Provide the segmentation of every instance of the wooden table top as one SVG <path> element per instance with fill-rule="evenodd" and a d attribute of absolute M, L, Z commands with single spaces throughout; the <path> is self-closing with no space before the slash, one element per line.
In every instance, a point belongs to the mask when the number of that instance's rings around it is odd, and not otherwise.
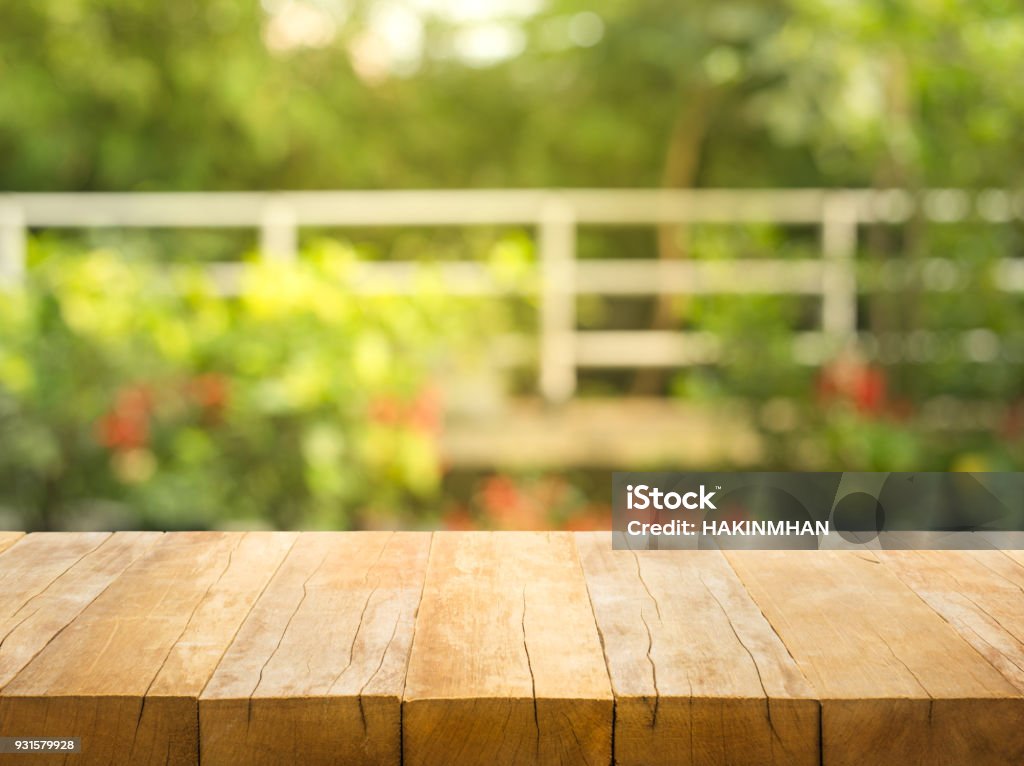
<path fill-rule="evenodd" d="M 65 757 L 70 764 L 535 764 L 775 764 L 1022 764 L 1024 755 L 1024 551 L 875 551 L 613 552 L 608 533 L 365 532 L 361 533 L 0 533 L 0 737 L 81 737 L 82 753 Z M 0 763 L 64 763 L 65 755 L 0 755 Z"/>

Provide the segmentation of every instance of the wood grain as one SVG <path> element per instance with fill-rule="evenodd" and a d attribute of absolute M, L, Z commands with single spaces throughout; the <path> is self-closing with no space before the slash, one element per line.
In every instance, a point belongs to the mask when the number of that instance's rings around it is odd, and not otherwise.
<path fill-rule="evenodd" d="M 0 733 L 83 738 L 84 752 L 68 763 L 281 764 L 608 764 L 656 766 L 663 764 L 1024 764 L 1024 553 L 1018 551 L 819 551 L 649 552 L 612 551 L 607 533 L 120 533 L 0 533 L 0 612 Z M 64 756 L 35 755 L 32 763 L 64 763 Z"/>
<path fill-rule="evenodd" d="M 1024 567 L 1024 550 L 1003 550 L 1002 553 L 1014 561 Z"/>
<path fill-rule="evenodd" d="M 28 537 L 22 549 L 14 549 L 0 570 L 0 579 L 14 580 L 5 586 L 3 599 L 7 605 L 0 612 L 0 690 L 4 687 L 57 635 L 115 580 L 122 572 L 155 544 L 160 539 L 160 532 L 119 532 L 112 535 L 99 537 L 103 541 L 78 559 L 78 547 L 71 544 L 76 537 L 45 535 Z M 29 574 L 37 569 L 43 569 L 41 562 L 62 566 L 73 559 L 73 563 L 41 589 Z M 88 538 L 85 548 L 91 546 L 96 538 Z"/>
<path fill-rule="evenodd" d="M 616 699 L 615 762 L 624 766 L 656 766 L 674 764 L 817 764 L 819 759 L 819 704 L 805 678 L 719 551 L 664 552 L 612 550 L 609 533 L 580 533 L 577 542 Z"/>
<path fill-rule="evenodd" d="M 30 733 L 34 736 L 81 736 L 83 753 L 74 757 L 75 764 L 140 763 L 195 763 L 198 757 L 198 694 L 257 597 L 292 543 L 294 535 L 271 533 L 169 533 L 98 596 L 72 623 L 59 633 L 0 693 L 0 727 L 6 733 Z M 35 756 L 35 763 L 56 762 L 61 757 Z"/>
<path fill-rule="evenodd" d="M 435 535 L 409 666 L 403 714 L 404 764 L 500 765 L 515 764 L 584 764 L 606 766 L 611 760 L 613 703 L 602 652 L 573 538 L 569 533 L 447 533 Z"/>
<path fill-rule="evenodd" d="M 430 544 L 429 533 L 304 533 L 245 622 L 199 701 L 203 764 L 293 764 L 300 753 L 302 764 L 399 764 L 401 759 L 401 696 Z"/>
<path fill-rule="evenodd" d="M 110 532 L 80 534 L 70 533 L 39 533 L 27 536 L 3 554 L 0 570 L 0 619 L 9 619 L 65 572 L 106 541 Z"/>
<path fill-rule="evenodd" d="M 110 539 L 110 532 L 91 533 L 36 533 L 23 537 L 17 545 L 12 544 L 18 540 L 16 536 L 8 538 L 12 546 L 2 555 L 0 569 L 0 692 L 36 653 L 62 628 L 76 615 L 72 614 L 46 636 L 44 627 L 37 634 L 22 623 L 35 616 L 35 610 L 44 602 L 51 586 L 79 563 Z M 47 612 L 53 614 L 52 609 L 39 616 L 44 619 Z"/>
<path fill-rule="evenodd" d="M 909 551 L 883 551 L 876 554 L 902 581 L 910 587 L 1019 690 L 1024 694 L 1024 565 L 1004 551 Z"/>
<path fill-rule="evenodd" d="M 824 763 L 840 765 L 903 764 L 1010 764 L 1024 762 L 1024 701 L 1014 687 L 986 660 L 874 556 L 861 552 L 831 551 L 748 551 L 727 553 L 727 558 L 822 700 L 822 751 Z"/>
<path fill-rule="evenodd" d="M 3 553 L 7 549 L 14 545 L 17 541 L 23 537 L 23 533 L 14 531 L 0 531 L 0 553 Z"/>

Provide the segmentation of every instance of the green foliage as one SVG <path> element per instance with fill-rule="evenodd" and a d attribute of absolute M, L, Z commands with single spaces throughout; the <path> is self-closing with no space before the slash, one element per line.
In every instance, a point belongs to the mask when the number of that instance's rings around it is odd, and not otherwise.
<path fill-rule="evenodd" d="M 158 528 L 201 527 L 238 521 L 282 527 L 343 527 L 368 523 L 362 513 L 372 507 L 377 525 L 435 497 L 441 475 L 437 445 L 441 407 L 437 377 L 456 365 L 449 348 L 470 354 L 487 312 L 469 302 L 454 301 L 431 289 L 428 277 L 412 297 L 371 297 L 352 292 L 353 250 L 325 241 L 310 249 L 296 266 L 250 263 L 237 298 L 226 300 L 215 294 L 211 282 L 195 267 L 160 268 L 107 252 L 80 254 L 36 249 L 29 284 L 0 302 L 0 477 L 7 509 L 32 527 L 56 528 L 70 523 L 116 524 L 120 514 Z"/>
<path fill-rule="evenodd" d="M 717 365 L 677 373 L 672 388 L 678 395 L 695 398 L 722 397 L 741 397 L 757 401 L 780 396 L 800 396 L 806 389 L 812 373 L 807 368 L 795 363 L 793 352 L 793 334 L 808 323 L 806 300 L 798 296 L 746 294 L 699 295 L 677 304 L 679 316 L 691 329 L 709 333 L 719 341 L 722 350 Z M 700 261 L 727 261 L 735 259 L 807 259 L 816 255 L 812 248 L 786 237 L 779 228 L 767 226 L 728 227 L 700 226 L 688 231 L 690 258 Z"/>
<path fill-rule="evenodd" d="M 481 4 L 429 4 L 384 0 L 233 2 L 229 0 L 35 0 L 7 5 L 0 30 L 0 189 L 57 191 L 588 186 L 1019 188 L 1022 183 L 1024 11 L 1007 0 L 848 0 L 609 0 L 601 4 L 556 0 L 488 15 Z M 260 265 L 237 300 L 222 303 L 195 271 L 126 264 L 108 255 L 37 254 L 28 291 L 0 303 L 0 466 L 6 500 L 35 523 L 56 525 L 82 504 L 135 503 L 154 525 L 208 524 L 225 512 L 282 526 L 356 523 L 357 508 L 428 496 L 437 482 L 436 454 L 422 430 L 404 426 L 445 349 L 498 322 L 481 309 L 422 291 L 412 300 L 359 298 L 344 289 L 348 256 L 316 247 L 297 272 L 277 273 Z M 1024 331 L 1020 300 L 1002 290 L 992 265 L 1022 252 L 1020 225 L 931 225 L 916 217 L 905 223 L 861 228 L 861 277 L 860 329 L 906 339 L 900 354 L 878 354 L 889 400 L 920 406 L 936 396 L 1010 402 L 1020 397 Z M 795 330 L 814 329 L 817 307 L 800 297 L 708 296 L 679 302 L 673 328 L 712 332 L 730 352 L 721 364 L 680 372 L 671 385 L 679 396 L 795 400 L 818 440 L 810 451 L 844 467 L 953 464 L 955 449 L 934 449 L 928 435 L 878 412 L 822 406 L 814 387 L 830 370 L 794 364 L 789 344 Z M 691 258 L 818 257 L 819 244 L 802 231 L 701 227 L 682 233 Z M 90 234 L 86 243 L 117 246 L 135 260 L 186 254 L 198 260 L 252 245 L 233 234 L 191 231 L 138 240 L 124 233 Z M 490 234 L 456 232 L 447 240 L 421 232 L 402 235 L 391 256 L 412 260 L 425 251 L 475 259 L 492 248 Z M 114 449 L 97 441 L 97 424 L 121 406 L 145 411 L 146 444 Z M 638 328 L 650 325 L 650 305 L 580 301 L 585 325 Z M 652 257 L 658 247 L 652 232 L 582 240 L 585 258 Z M 313 45 L 275 44 L 275 26 L 288 8 L 314 13 L 329 35 Z M 458 53 L 463 36 L 491 27 L 517 42 L 509 56 L 474 61 Z M 379 20 L 398 13 L 420 46 L 409 59 L 390 52 Z M 923 258 L 945 258 L 956 273 L 951 287 L 921 293 Z M 521 281 L 529 249 L 520 242 L 497 254 L 499 276 Z M 963 355 L 963 332 L 975 357 L 987 357 L 994 338 L 1004 343 L 998 359 L 972 362 Z M 921 362 L 919 339 L 932 330 L 943 336 Z M 782 445 L 773 461 L 799 461 L 800 446 Z M 990 436 L 970 449 L 1014 453 Z M 214 419 L 201 399 L 224 390 Z M 531 330 L 532 312 L 520 311 L 515 326 Z M 628 382 L 600 380 L 600 389 L 628 390 Z M 890 271 L 911 275 L 897 289 Z M 476 7 L 461 19 L 447 8 Z"/>
<path fill-rule="evenodd" d="M 1020 81 L 1024 38 L 1024 13 L 1013 3 L 780 0 L 726 0 L 674 3 L 663 0 L 617 0 L 599 5 L 572 0 L 551 0 L 540 11 L 458 17 L 448 10 L 398 2 L 246 2 L 186 0 L 164 4 L 117 0 L 41 0 L 7 4 L 0 33 L 0 188 L 70 190 L 544 186 L 646 186 L 675 182 L 670 166 L 674 150 L 689 156 L 696 173 L 685 182 L 706 186 L 899 185 L 1014 185 L 1020 182 L 1020 123 L 1024 110 Z M 457 55 L 459 39 L 489 26 L 520 42 L 517 54 L 482 64 Z M 315 45 L 275 46 L 275 27 L 285 6 L 314 14 L 329 35 Z M 418 45 L 414 51 L 390 51 L 381 21 L 398 13 Z"/>

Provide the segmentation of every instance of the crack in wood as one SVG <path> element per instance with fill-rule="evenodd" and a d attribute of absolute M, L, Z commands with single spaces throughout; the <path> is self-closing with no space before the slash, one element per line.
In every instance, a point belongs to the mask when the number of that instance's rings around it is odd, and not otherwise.
<path fill-rule="evenodd" d="M 420 589 L 412 619 L 412 629 L 409 644 L 409 650 L 406 655 L 401 691 L 399 698 L 399 755 L 403 766 L 406 757 L 405 748 L 405 714 L 406 706 L 405 693 L 407 688 L 409 663 L 415 646 L 416 632 L 417 625 L 426 585 L 426 573 L 429 569 L 431 555 L 433 550 L 433 546 L 436 533 L 432 532 L 429 537 L 426 558 L 426 562 L 421 580 Z"/>
<path fill-rule="evenodd" d="M 423 748 L 429 748 L 427 759 L 447 752 L 460 764 L 471 762 L 482 751 L 497 747 L 501 758 L 532 762 L 604 764 L 617 762 L 617 748 L 624 748 L 618 762 L 666 763 L 685 758 L 688 745 L 691 764 L 714 757 L 728 758 L 726 746 L 709 741 L 709 731 L 743 728 L 761 762 L 785 762 L 791 753 L 778 743 L 800 742 L 802 764 L 836 757 L 835 748 L 850 745 L 872 755 L 885 746 L 904 747 L 903 737 L 887 743 L 893 724 L 885 716 L 907 716 L 918 731 L 905 735 L 927 754 L 946 753 L 962 761 L 964 748 L 974 747 L 979 736 L 996 746 L 989 733 L 1004 725 L 1019 708 L 1001 704 L 1013 693 L 994 665 L 1007 676 L 1022 669 L 1016 648 L 1024 644 L 1011 607 L 1022 587 L 1012 580 L 1015 573 L 996 556 L 970 567 L 971 558 L 956 559 L 963 567 L 943 578 L 940 589 L 929 591 L 922 571 L 892 571 L 896 563 L 879 554 L 880 562 L 857 556 L 835 560 L 835 573 L 830 570 L 831 560 L 810 562 L 805 566 L 784 558 L 764 557 L 773 567 L 748 565 L 748 560 L 722 558 L 723 568 L 713 555 L 698 563 L 643 560 L 633 551 L 634 562 L 586 552 L 581 541 L 579 552 L 559 551 L 559 568 L 538 564 L 539 577 L 494 578 L 503 591 L 494 613 L 501 617 L 485 624 L 500 644 L 495 665 L 508 667 L 506 684 L 489 687 L 478 682 L 484 674 L 475 666 L 467 667 L 469 683 L 450 697 L 429 695 L 430 685 L 409 686 L 413 704 L 425 703 L 420 724 L 421 708 L 405 708 L 412 648 L 419 642 L 428 646 L 425 658 L 444 657 L 444 648 L 479 630 L 487 616 L 478 617 L 488 606 L 488 590 L 475 579 L 465 621 L 470 633 L 445 631 L 428 640 L 427 625 L 449 615 L 452 594 L 443 587 L 428 589 L 425 575 L 416 587 L 391 567 L 393 549 L 385 542 L 364 572 L 350 571 L 342 584 L 340 570 L 323 576 L 331 561 L 342 563 L 342 557 L 321 551 L 336 550 L 332 544 L 305 549 L 298 566 L 286 567 L 300 535 L 287 544 L 282 538 L 275 550 L 286 550 L 271 573 L 261 571 L 251 579 L 245 601 L 234 604 L 230 624 L 224 619 L 217 636 L 228 640 L 222 652 L 219 644 L 203 650 L 204 664 L 212 657 L 211 676 L 222 663 L 246 621 L 259 637 L 239 660 L 246 672 L 228 681 L 241 687 L 222 695 L 232 703 L 215 711 L 231 723 L 239 748 L 247 738 L 246 729 L 258 740 L 247 745 L 258 749 L 263 736 L 264 718 L 253 720 L 255 699 L 262 687 L 261 708 L 268 695 L 289 707 L 302 696 L 286 683 L 290 670 L 300 677 L 305 662 L 316 672 L 319 661 L 304 652 L 306 625 L 319 624 L 315 603 L 337 604 L 337 588 L 346 588 L 342 646 L 320 646 L 329 662 L 327 676 L 344 661 L 344 665 L 328 686 L 328 696 L 343 695 L 342 707 L 315 707 L 325 685 L 319 681 L 312 687 L 315 715 L 344 716 L 348 742 L 359 742 L 360 726 L 364 739 L 369 735 L 369 724 L 381 726 L 375 704 L 385 705 L 388 748 L 398 747 L 398 757 L 390 762 L 425 764 Z M 148 659 L 135 677 L 124 676 L 126 688 L 135 690 L 115 712 L 123 723 L 118 736 L 132 758 L 150 757 L 158 763 L 160 749 L 165 751 L 164 761 L 180 758 L 178 743 L 153 734 L 153 724 L 172 714 L 184 737 L 199 729 L 199 704 L 194 711 L 186 704 L 165 705 L 165 681 L 175 675 L 180 652 L 191 653 L 191 645 L 203 624 L 213 605 L 234 585 L 250 549 L 241 536 L 231 547 L 223 541 L 202 557 L 203 565 L 191 569 L 183 563 L 176 571 L 203 575 L 179 595 L 168 576 L 147 578 L 148 568 L 130 577 L 130 592 L 145 592 L 150 600 L 130 599 L 132 615 L 107 608 L 119 599 L 108 598 L 101 609 L 93 609 L 97 621 L 87 616 L 83 630 L 90 634 L 89 654 L 77 660 L 74 673 L 99 676 L 111 670 L 89 659 L 105 652 L 116 663 L 117 647 L 129 646 L 135 635 L 127 636 L 136 620 L 148 627 L 147 618 L 165 620 L 149 648 Z M 109 543 L 109 536 L 66 568 L 43 588 L 33 580 L 31 598 L 19 596 L 0 640 L 0 648 L 10 648 L 9 636 L 33 632 L 41 614 L 50 620 L 51 603 L 66 596 L 58 583 L 75 576 L 75 567 Z M 572 594 L 565 602 L 583 610 L 592 651 L 587 663 L 566 673 L 553 670 L 564 647 L 565 630 L 560 630 L 565 608 L 549 602 L 549 594 Z M 76 614 L 48 640 L 41 630 L 36 641 L 44 646 L 31 658 L 52 649 L 53 642 L 75 622 L 75 617 L 105 595 L 122 575 L 116 573 L 100 588 L 107 574 L 108 555 L 103 554 L 102 566 L 86 566 L 92 585 L 76 589 L 66 609 Z M 611 730 L 607 707 L 597 704 L 593 716 L 586 705 L 561 707 L 571 696 L 561 692 L 573 686 L 576 678 L 595 672 L 607 677 L 603 693 L 595 683 L 577 696 L 588 704 L 610 688 Z M 729 625 L 723 641 L 709 643 L 705 659 L 678 652 L 672 642 L 678 637 L 722 636 L 719 615 Z M 543 590 L 544 577 L 564 575 L 564 564 L 572 559 L 584 575 L 581 588 Z M 726 658 L 742 671 L 725 678 L 703 674 L 704 662 L 718 657 Z M 468 723 L 475 739 L 453 736 L 449 721 L 442 713 L 447 700 L 457 700 L 454 719 Z M 103 696 L 89 678 L 80 708 L 70 708 L 66 715 L 82 718 L 93 714 L 91 697 Z M 933 655 L 916 643 L 918 634 L 953 657 L 948 668 L 935 668 Z M 265 603 L 281 603 L 270 626 L 249 617 L 265 595 Z M 432 563 L 436 536 L 431 534 L 429 547 L 422 536 L 415 548 L 419 568 L 425 550 L 428 568 L 446 563 L 445 556 Z M 688 710 L 689 732 L 676 729 L 678 752 L 658 753 L 663 733 L 686 723 Z M 54 687 L 52 679 L 39 670 L 20 675 L 23 684 L 35 683 L 43 690 Z M 800 598 L 822 584 L 812 579 L 816 573 L 834 590 L 833 599 Z M 290 744 L 295 759 L 304 758 L 303 739 L 281 744 L 280 756 L 287 758 Z M 125 555 L 126 565 L 116 562 L 122 574 L 147 550 L 141 541 L 136 543 L 143 553 Z M 809 673 L 816 680 L 814 688 L 794 691 L 794 682 Z M 629 687 L 624 690 L 614 688 L 613 666 L 623 687 L 622 667 L 630 668 Z M 961 721 L 972 717 L 967 713 L 990 698 L 999 705 L 979 708 L 978 723 Z M 472 575 L 489 577 L 490 559 L 480 558 Z M 545 693 L 546 727 L 540 728 L 538 690 Z M 858 677 L 857 658 L 862 651 L 865 665 L 878 672 Z M 530 735 L 525 693 L 531 694 L 534 736 Z M 78 642 L 78 632 L 62 640 L 59 654 Z M 689 598 L 701 622 L 693 622 L 686 602 L 676 598 L 682 594 Z M 437 676 L 444 677 L 443 659 L 427 662 Z M 357 561 L 369 561 L 374 554 L 356 545 Z M 201 686 L 200 697 L 210 684 L 210 677 L 196 678 L 191 686 Z M 807 637 L 807 625 L 820 626 L 819 642 Z M 827 732 L 822 696 L 840 701 L 828 708 Z M 637 760 L 635 754 L 647 746 L 655 758 Z M 546 545 L 554 546 L 556 535 L 536 536 Z M 907 567 L 925 565 L 926 561 L 907 556 Z M 659 632 L 658 661 L 654 661 L 654 629 Z M 433 598 L 433 610 L 421 611 L 424 597 Z M 860 704 L 859 700 L 873 700 L 877 688 L 881 705 Z M 1019 737 L 1002 746 L 1000 754 L 1010 753 Z M 940 701 L 938 722 L 934 720 L 936 698 L 929 689 L 934 688 Z M 662 611 L 657 597 L 668 594 L 673 594 Z M 628 695 L 629 707 L 619 705 L 618 692 Z M 167 696 L 190 699 L 194 693 L 181 695 L 173 688 Z M 646 680 L 644 664 L 650 668 L 653 697 Z M 936 573 L 945 560 L 937 556 L 931 563 Z M 753 665 L 754 675 L 745 670 L 744 653 Z M 870 602 L 876 588 L 884 597 L 876 604 Z M 521 671 L 524 663 L 529 673 L 529 692 Z M 397 731 L 392 701 L 398 694 Z M 133 711 L 135 699 L 142 685 L 147 686 Z M 734 586 L 731 574 L 742 570 L 746 580 L 738 576 Z M 764 719 L 759 708 L 758 689 L 764 701 Z M 57 715 L 58 707 L 47 707 L 46 715 Z M 582 634 L 578 623 L 568 639 Z M 701 629 L 690 635 L 688 626 L 700 624 Z M 778 668 L 792 659 L 794 670 Z M 859 563 L 882 564 L 885 571 Z M 315 717 L 301 725 L 319 726 Z M 278 683 L 284 683 L 285 692 L 277 695 Z M 274 716 L 266 715 L 268 727 L 275 723 Z M 502 564 L 502 576 L 514 571 Z M 534 601 L 529 601 L 529 587 L 534 587 Z M 927 720 L 924 714 L 923 700 L 928 699 Z M 400 594 L 400 604 L 393 600 L 392 592 Z M 521 542 L 508 547 L 514 554 Z M 242 705 L 248 705 L 243 725 Z M 332 613 L 322 617 L 328 621 L 335 619 Z M 846 664 L 828 663 L 831 657 Z M 952 681 L 961 680 L 963 692 Z M 176 635 L 168 650 L 164 644 Z M 658 624 L 650 615 L 654 607 Z M 730 631 L 736 643 L 727 640 Z M 844 699 L 856 703 L 846 707 Z M 701 726 L 694 727 L 695 715 Z"/>
<path fill-rule="evenodd" d="M 114 538 L 112 534 L 108 534 L 95 546 L 82 554 L 58 574 L 48 581 L 46 585 L 23 601 L 14 611 L 9 614 L 9 619 L 14 619 L 31 603 L 41 597 L 74 568 L 86 558 L 96 552 Z M 19 627 L 38 612 L 39 606 L 37 608 L 17 622 L 11 629 L 0 638 L 0 652 L 4 645 L 9 637 Z"/>
<path fill-rule="evenodd" d="M 929 703 L 928 712 L 928 723 L 930 729 L 933 721 L 934 697 L 920 679 L 916 672 L 894 651 L 886 639 L 879 633 L 875 630 L 872 630 L 875 636 L 888 651 L 910 674 L 916 683 L 928 698 Z"/>
<path fill-rule="evenodd" d="M 718 607 L 736 640 L 749 657 L 753 666 L 765 700 L 766 715 L 771 735 L 771 748 L 774 753 L 775 741 L 781 742 L 781 737 L 776 729 L 771 712 L 771 698 L 765 686 L 760 668 L 753 653 L 739 634 L 730 616 L 718 596 L 708 584 L 702 574 L 698 572 L 698 576 L 706 590 Z"/>
<path fill-rule="evenodd" d="M 930 603 L 929 599 L 915 587 L 912 581 L 908 581 L 900 567 L 891 567 L 900 581 L 957 633 L 968 630 L 980 641 L 991 648 L 1002 658 L 1023 673 L 1024 669 L 1003 651 L 981 636 L 973 628 L 959 620 L 953 621 L 941 608 Z M 1024 641 L 992 614 L 980 603 L 968 594 L 969 587 L 951 570 L 944 571 L 959 589 L 950 595 L 953 600 L 960 598 L 968 602 L 988 618 L 1011 639 L 1019 645 L 1024 645 Z M 1019 590 L 1024 594 L 1024 589 L 987 565 L 975 555 L 970 559 Z M 1015 686 L 1019 686 L 1019 682 L 1008 678 Z M 987 658 L 986 661 L 993 662 Z"/>
<path fill-rule="evenodd" d="M 660 703 L 660 693 L 657 678 L 657 668 L 652 656 L 653 646 L 653 636 L 642 604 L 640 610 L 640 616 L 646 632 L 647 638 L 646 658 L 650 666 L 652 675 L 652 682 L 654 689 L 654 698 L 650 726 L 653 729 L 657 727 L 657 723 Z M 647 584 L 643 576 L 638 552 L 632 551 L 635 560 L 637 577 L 648 597 L 654 604 L 659 623 L 663 622 L 660 606 Z"/>
<path fill-rule="evenodd" d="M 788 645 L 781 635 L 756 598 L 753 597 L 743 580 L 740 574 L 728 557 L 722 555 L 722 560 L 744 588 L 750 598 L 750 601 L 760 614 L 764 623 L 768 626 L 774 635 L 778 643 L 785 651 L 793 665 L 804 681 L 810 685 L 802 668 L 794 656 Z M 766 596 L 770 602 L 771 600 L 770 596 Z"/>
<path fill-rule="evenodd" d="M 349 646 L 347 662 L 343 667 L 335 676 L 332 681 L 328 686 L 328 694 L 330 694 L 341 678 L 353 664 L 355 653 L 355 647 L 362 629 L 366 613 L 373 597 L 377 592 L 380 582 L 379 578 L 377 583 L 372 587 L 365 600 L 360 612 L 356 628 L 354 632 Z"/>
<path fill-rule="evenodd" d="M 263 681 L 264 672 L 281 646 L 294 619 L 308 595 L 307 588 L 309 583 L 320 571 L 327 559 L 329 552 L 325 552 L 318 564 L 314 569 L 304 580 L 302 584 L 302 595 L 290 615 L 273 649 L 259 670 L 257 682 L 250 693 L 248 699 L 248 724 L 251 724 L 253 699 Z"/>
<path fill-rule="evenodd" d="M 971 626 L 964 624 L 958 623 L 952 626 L 957 629 L 968 631 L 977 638 L 977 640 L 989 647 L 1000 656 L 1001 659 L 1009 663 L 1012 667 L 1021 672 L 1022 676 L 1021 683 L 1024 683 L 1024 667 L 1016 663 L 1011 657 L 1007 656 L 1004 652 L 978 633 Z M 1010 678 L 1011 683 L 1020 686 L 1014 679 Z"/>
<path fill-rule="evenodd" d="M 536 735 L 536 752 L 539 760 L 540 746 L 540 733 L 538 703 L 536 689 L 536 682 L 527 639 L 526 625 L 527 595 L 527 587 L 524 585 L 522 593 L 522 613 L 521 618 L 522 640 L 528 668 L 530 674 L 532 695 L 533 713 Z"/>
<path fill-rule="evenodd" d="M 95 546 L 84 552 L 70 564 L 53 578 L 42 588 L 22 602 L 16 610 L 10 614 L 10 617 L 16 617 L 19 612 L 27 605 L 50 589 L 53 585 L 88 556 L 97 551 L 109 541 L 113 538 L 113 534 L 108 533 Z"/>
<path fill-rule="evenodd" d="M 650 599 L 654 603 L 659 622 L 663 621 L 659 603 L 657 599 L 653 594 L 643 576 L 641 566 L 639 555 L 636 551 L 632 551 L 636 562 L 636 570 L 637 576 L 640 582 Z"/>
<path fill-rule="evenodd" d="M 404 613 L 401 609 L 393 625 L 392 632 L 381 654 L 380 660 L 373 672 L 360 688 L 357 693 L 357 697 L 364 731 L 364 736 L 367 732 L 366 721 L 363 706 L 363 698 L 364 692 L 380 671 L 384 663 L 397 634 Z"/>
<path fill-rule="evenodd" d="M 652 681 L 654 689 L 654 698 L 651 721 L 649 727 L 653 729 L 657 726 L 660 698 L 660 693 L 657 678 L 657 668 L 652 656 L 653 643 L 653 639 L 651 631 L 645 615 L 643 605 L 640 606 L 640 616 L 646 632 L 647 637 L 646 658 L 650 666 L 652 675 Z"/>
<path fill-rule="evenodd" d="M 613 693 L 612 722 L 610 736 L 610 765 L 615 766 L 615 746 L 618 704 L 614 678 L 612 674 L 612 668 L 607 649 L 605 635 L 597 616 L 596 608 L 589 578 L 584 575 L 584 582 L 591 611 L 600 644 L 605 665 L 605 670 L 608 675 L 609 685 Z M 573 548 L 580 571 L 584 571 L 579 549 L 574 540 Z"/>
<path fill-rule="evenodd" d="M 1019 645 L 1024 645 L 1024 639 L 1018 636 L 1016 632 L 1004 624 L 999 618 L 994 615 L 980 603 L 965 592 L 957 594 L 972 604 L 986 616 L 991 620 L 1005 633 Z"/>
<path fill-rule="evenodd" d="M 205 602 L 213 590 L 222 580 L 231 567 L 235 553 L 247 535 L 241 534 L 234 546 L 229 549 L 226 563 L 217 576 L 208 586 L 201 597 L 195 603 L 184 625 L 174 641 L 170 643 L 169 647 L 156 671 L 151 678 L 142 696 L 132 740 L 127 750 L 130 757 L 134 758 L 134 752 L 138 734 L 143 718 L 149 693 L 181 638 L 185 635 L 199 609 Z"/>
<path fill-rule="evenodd" d="M 972 560 L 976 561 L 980 565 L 1019 591 L 1024 595 L 1024 588 L 1018 583 L 984 562 L 983 558 L 976 556 L 972 556 Z M 1024 569 L 1022 564 L 1010 556 L 1004 550 L 999 550 L 999 553 L 1016 566 Z"/>
<path fill-rule="evenodd" d="M 337 673 L 328 687 L 328 695 L 332 692 L 342 677 L 353 664 L 355 653 L 355 646 L 363 626 L 366 613 L 373 597 L 377 592 L 381 582 L 379 576 L 363 604 L 349 648 L 347 661 L 344 667 Z M 395 533 L 392 532 L 389 538 L 385 541 L 373 562 L 368 566 L 363 578 L 363 586 L 368 585 L 370 572 L 378 565 Z M 362 703 L 360 699 L 360 710 L 362 715 Z M 381 662 L 383 664 L 383 654 Z"/>

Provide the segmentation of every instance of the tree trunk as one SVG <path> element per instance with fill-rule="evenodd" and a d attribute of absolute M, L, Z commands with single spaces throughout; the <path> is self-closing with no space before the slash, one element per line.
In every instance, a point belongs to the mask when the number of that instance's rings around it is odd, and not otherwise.
<path fill-rule="evenodd" d="M 699 173 L 703 150 L 716 98 L 715 90 L 702 87 L 678 110 L 668 144 L 661 185 L 665 189 L 685 189 L 694 187 Z M 659 260 L 678 260 L 687 257 L 686 228 L 679 225 L 665 224 L 657 228 L 657 250 Z M 651 330 L 668 330 L 676 326 L 678 297 L 662 294 L 657 296 L 651 323 Z M 664 388 L 667 372 L 662 368 L 648 368 L 639 370 L 634 378 L 633 391 L 635 395 L 656 395 Z"/>
<path fill-rule="evenodd" d="M 886 109 L 883 126 L 888 140 L 886 156 L 875 175 L 876 188 L 894 188 L 906 190 L 914 197 L 914 207 L 910 217 L 902 226 L 902 242 L 895 243 L 902 252 L 894 252 L 894 240 L 885 224 L 873 226 L 868 239 L 868 248 L 879 267 L 886 258 L 902 257 L 908 268 L 913 270 L 920 262 L 926 238 L 925 221 L 916 198 L 920 190 L 912 144 L 914 118 L 907 60 L 901 51 L 892 51 L 886 59 L 885 97 Z M 892 289 L 884 289 L 871 298 L 870 328 L 874 334 L 906 334 L 921 326 L 922 303 L 920 290 L 915 277 Z M 905 365 L 898 363 L 891 365 L 890 378 L 897 388 L 905 387 Z"/>

